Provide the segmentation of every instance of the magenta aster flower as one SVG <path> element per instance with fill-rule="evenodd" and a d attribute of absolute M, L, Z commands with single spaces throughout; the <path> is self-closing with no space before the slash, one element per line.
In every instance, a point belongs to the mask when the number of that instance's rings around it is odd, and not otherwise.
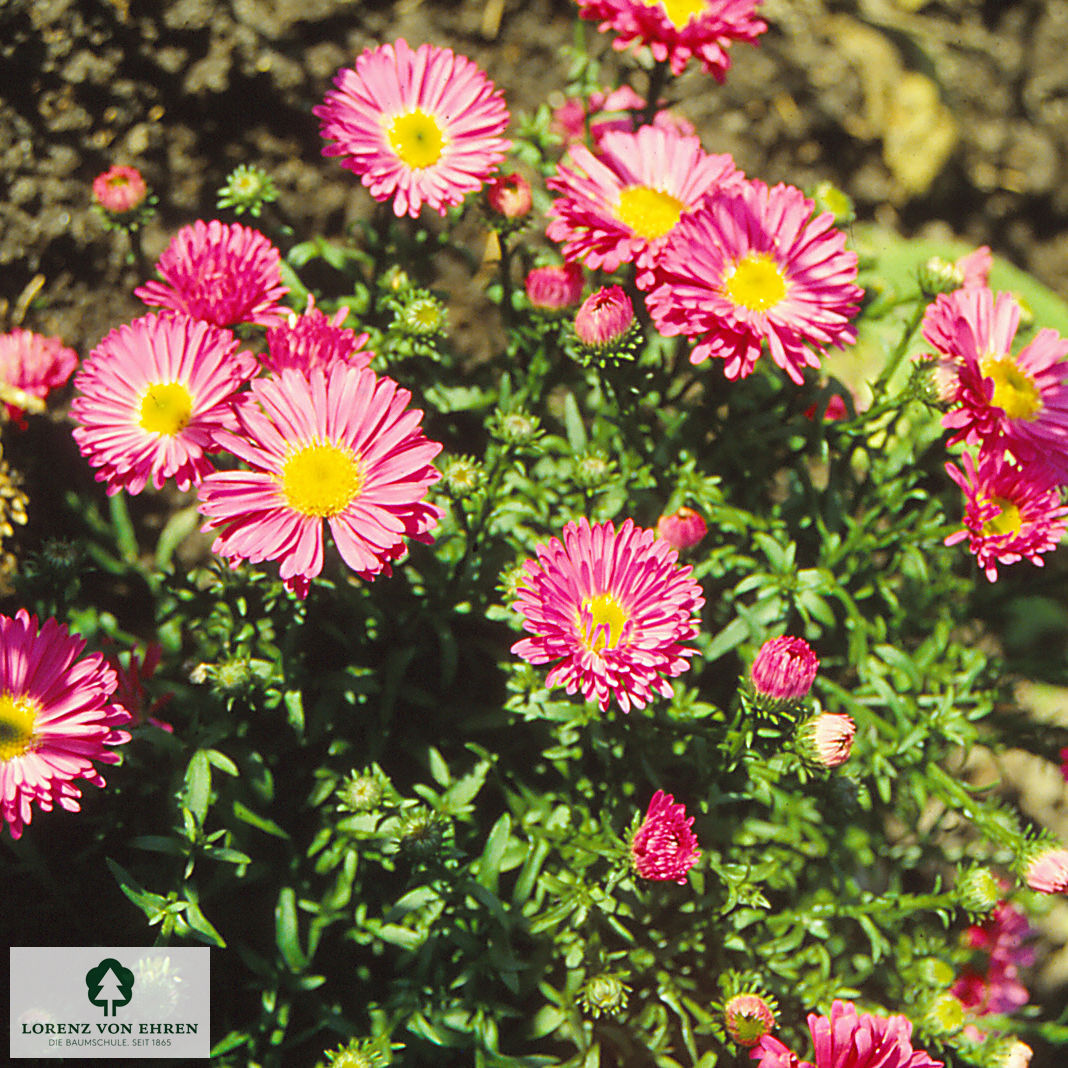
<path fill-rule="evenodd" d="M 613 40 L 613 48 L 622 50 L 632 45 L 647 45 L 657 61 L 669 61 L 673 74 L 680 75 L 691 58 L 696 58 L 707 73 L 722 83 L 731 62 L 728 49 L 735 40 L 754 43 L 768 26 L 754 13 L 761 0 L 579 0 L 581 18 L 600 21 L 598 28 L 602 33 L 612 29 L 618 36 Z"/>
<path fill-rule="evenodd" d="M 425 44 L 413 51 L 403 39 L 362 52 L 352 69 L 341 69 L 323 103 L 312 110 L 321 122 L 320 134 L 329 141 L 322 154 L 341 157 L 341 165 L 356 174 L 378 202 L 392 198 L 395 215 L 417 217 L 424 202 L 444 216 L 447 206 L 459 204 L 467 194 L 477 191 L 503 158 L 512 143 L 501 136 L 510 118 L 501 94 L 473 61 L 446 48 Z"/>
<path fill-rule="evenodd" d="M 949 396 L 959 406 L 943 416 L 943 425 L 955 432 L 949 441 L 980 445 L 984 451 L 1007 450 L 1021 463 L 1040 462 L 1051 466 L 1060 482 L 1068 479 L 1068 342 L 1051 329 L 1043 329 L 1014 357 L 1011 351 L 1021 312 L 1015 300 L 1006 292 L 995 296 L 989 289 L 973 286 L 937 298 L 924 315 L 924 335 L 956 370 L 957 383 Z"/>
<path fill-rule="evenodd" d="M 753 1059 L 760 1059 L 757 1068 L 943 1068 L 943 1062 L 934 1060 L 925 1051 L 913 1049 L 911 1041 L 912 1025 L 905 1017 L 898 1015 L 886 1017 L 858 1013 L 854 1004 L 834 1000 L 830 1017 L 811 1014 L 807 1018 L 814 1045 L 815 1064 L 801 1060 L 778 1040 L 769 1035 L 764 1035 L 752 1053 Z"/>
<path fill-rule="evenodd" d="M 628 518 L 617 531 L 610 521 L 592 526 L 584 519 L 564 526 L 562 543 L 557 537 L 537 547 L 537 560 L 528 560 L 514 607 L 524 616 L 524 629 L 534 636 L 515 643 L 511 651 L 533 664 L 556 662 L 546 677 L 546 687 L 563 684 L 569 694 L 580 690 L 587 700 L 597 700 L 603 712 L 613 696 L 624 711 L 644 706 L 655 693 L 670 697 L 673 691 L 668 679 L 684 672 L 694 651 L 679 644 L 696 636 L 699 624 L 695 616 L 705 602 L 699 585 L 690 577 L 692 568 L 676 566 L 677 554 L 651 530 L 639 528 Z"/>
<path fill-rule="evenodd" d="M 359 368 L 368 366 L 374 354 L 363 348 L 369 337 L 367 333 L 358 334 L 342 326 L 349 309 L 343 306 L 330 318 L 314 306 L 314 297 L 309 293 L 306 311 L 299 316 L 292 312 L 284 324 L 267 329 L 268 353 L 262 357 L 263 367 L 276 374 L 287 368 L 293 368 L 306 372 L 316 367 L 327 370 L 336 362 L 343 362 Z"/>
<path fill-rule="evenodd" d="M 689 507 L 682 506 L 673 513 L 662 515 L 657 522 L 657 536 L 665 540 L 673 549 L 680 551 L 694 547 L 707 535 L 707 524 L 701 515 Z"/>
<path fill-rule="evenodd" d="M 632 839 L 630 849 L 632 864 L 635 871 L 642 878 L 659 881 L 673 881 L 683 885 L 686 881 L 686 874 L 696 863 L 700 856 L 696 838 L 691 829 L 695 817 L 686 817 L 684 804 L 675 803 L 673 796 L 657 789 L 652 798 L 645 817 Z"/>
<path fill-rule="evenodd" d="M 624 340 L 630 330 L 635 318 L 632 302 L 623 287 L 615 285 L 601 288 L 586 298 L 576 315 L 574 324 L 576 335 L 583 344 L 593 349 L 603 349 Z"/>
<path fill-rule="evenodd" d="M 819 659 L 805 640 L 798 637 L 785 635 L 764 641 L 750 669 L 750 679 L 757 694 L 774 700 L 797 701 L 807 696 L 815 679 L 819 666 Z"/>
<path fill-rule="evenodd" d="M 441 512 L 423 500 L 427 490 L 440 476 L 430 463 L 442 446 L 426 438 L 420 426 L 422 411 L 407 408 L 411 395 L 390 378 L 378 378 L 371 370 L 337 362 L 327 371 L 315 367 L 306 374 L 288 368 L 276 377 L 255 379 L 249 392 L 234 405 L 240 431 L 219 433 L 218 442 L 246 463 L 251 470 L 220 471 L 208 476 L 199 486 L 200 510 L 208 519 L 203 528 L 219 530 L 212 549 L 236 567 L 239 561 L 280 560 L 280 576 L 297 595 L 305 597 L 310 580 L 321 572 L 324 560 L 323 521 L 327 523 L 340 556 L 353 571 L 365 578 L 391 573 L 391 562 L 405 554 L 407 537 L 427 543 Z"/>
<path fill-rule="evenodd" d="M 978 468 L 970 453 L 963 454 L 964 472 L 951 463 L 946 464 L 946 471 L 966 495 L 964 528 L 945 538 L 945 544 L 953 545 L 967 538 L 970 550 L 990 582 L 997 581 L 997 564 L 1009 565 L 1025 558 L 1037 566 L 1043 566 L 1042 555 L 1055 549 L 1068 525 L 1068 508 L 1062 505 L 1059 489 L 1048 467 L 1038 463 L 1020 467 L 997 453 L 981 454 Z"/>
<path fill-rule="evenodd" d="M 158 490 L 172 477 L 185 490 L 213 468 L 205 453 L 216 451 L 212 437 L 217 430 L 235 423 L 229 402 L 259 368 L 254 356 L 238 349 L 238 341 L 230 331 L 176 312 L 152 313 L 112 331 L 96 346 L 74 380 L 78 392 L 69 411 L 77 426 L 73 431 L 74 440 L 111 496 L 120 489 L 138 495 L 149 482 Z"/>
<path fill-rule="evenodd" d="M 110 700 L 117 683 L 115 674 L 98 652 L 82 657 L 86 643 L 52 618 L 41 625 L 23 609 L 14 617 L 0 616 L 0 795 L 0 808 L 13 838 L 20 838 L 24 825 L 31 823 L 32 803 L 49 812 L 56 803 L 68 811 L 80 811 L 81 789 L 73 784 L 79 778 L 101 788 L 107 784 L 93 762 L 117 764 L 120 756 L 107 748 L 129 742 L 130 734 L 116 728 L 130 721 L 130 713 Z"/>
<path fill-rule="evenodd" d="M 533 307 L 539 310 L 549 312 L 559 311 L 579 303 L 584 286 L 584 278 L 582 268 L 576 263 L 569 263 L 562 266 L 546 266 L 534 268 L 528 272 L 525 282 L 525 289 L 527 297 Z"/>
<path fill-rule="evenodd" d="M 804 366 L 819 367 L 816 350 L 856 342 L 856 332 L 851 320 L 857 313 L 862 290 L 856 285 L 857 255 L 845 249 L 845 237 L 828 211 L 813 218 L 813 203 L 796 188 L 781 184 L 771 188 L 756 180 L 722 190 L 691 214 L 683 216 L 661 252 L 648 306 L 658 331 L 666 336 L 683 335 L 696 340 L 690 359 L 696 365 L 713 356 L 725 360 L 725 373 L 731 380 L 751 373 L 765 343 L 774 362 L 800 385 Z"/>
<path fill-rule="evenodd" d="M 569 160 L 559 165 L 557 174 L 546 182 L 549 189 L 560 194 L 550 207 L 549 238 L 562 243 L 567 260 L 580 260 L 590 269 L 612 272 L 625 263 L 636 264 L 638 285 L 644 287 L 654 279 L 651 272 L 665 243 L 683 218 L 700 205 L 712 192 L 724 186 L 741 185 L 743 178 L 729 155 L 707 155 L 696 138 L 655 126 L 644 126 L 634 133 L 611 131 L 601 137 L 596 155 L 582 143 L 571 146 Z"/>
<path fill-rule="evenodd" d="M 610 91 L 596 91 L 590 94 L 588 101 L 575 97 L 569 98 L 553 111 L 549 129 L 561 137 L 566 148 L 576 141 L 584 141 L 588 130 L 590 140 L 596 147 L 605 134 L 613 131 L 634 132 L 636 125 L 635 114 L 644 111 L 647 102 L 629 86 L 624 85 Z M 669 129 L 678 134 L 695 135 L 695 127 L 685 118 L 664 107 L 662 101 L 658 101 L 658 108 L 652 120 L 652 125 Z"/>
<path fill-rule="evenodd" d="M 10 333 L 0 334 L 0 382 L 44 401 L 51 391 L 64 385 L 78 364 L 78 355 L 65 345 L 59 337 L 47 337 L 16 327 Z M 22 419 L 23 409 L 11 402 L 6 403 L 8 418 L 16 421 Z"/>
<path fill-rule="evenodd" d="M 1025 880 L 1031 889 L 1045 894 L 1060 893 L 1068 893 L 1068 848 L 1048 848 L 1033 855 L 1027 864 L 1025 872 Z"/>
<path fill-rule="evenodd" d="M 262 233 L 238 223 L 227 225 L 217 220 L 197 220 L 176 234 L 157 262 L 156 269 L 165 281 L 150 280 L 135 289 L 134 293 L 148 305 L 174 309 L 218 326 L 252 323 L 269 326 L 285 321 L 289 310 L 278 303 L 289 290 L 281 281 L 281 254 Z"/>
<path fill-rule="evenodd" d="M 141 173 L 135 167 L 114 165 L 95 178 L 92 188 L 94 198 L 101 207 L 110 214 L 121 215 L 131 212 L 142 205 L 148 196 L 148 187 Z"/>

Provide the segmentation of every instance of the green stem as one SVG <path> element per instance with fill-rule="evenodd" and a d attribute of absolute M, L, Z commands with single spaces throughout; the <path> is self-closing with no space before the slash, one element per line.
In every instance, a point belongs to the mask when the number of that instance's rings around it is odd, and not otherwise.
<path fill-rule="evenodd" d="M 922 320 L 927 306 L 920 301 L 914 309 L 912 314 L 907 322 L 902 336 L 873 387 L 873 409 L 889 389 L 890 381 L 904 356 L 912 339 Z"/>

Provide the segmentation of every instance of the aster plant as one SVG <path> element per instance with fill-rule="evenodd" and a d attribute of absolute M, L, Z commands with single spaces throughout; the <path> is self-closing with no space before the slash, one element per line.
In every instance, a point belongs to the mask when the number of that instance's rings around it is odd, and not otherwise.
<path fill-rule="evenodd" d="M 1068 851 L 1013 798 L 977 779 L 970 753 L 1022 747 L 1059 778 L 1068 732 L 1033 724 L 1015 696 L 1020 674 L 1064 684 L 1065 670 L 1033 656 L 1023 631 L 1068 646 L 1055 595 L 1064 585 L 1068 308 L 983 249 L 918 245 L 871 228 L 836 189 L 804 190 L 743 171 L 673 108 L 694 77 L 708 90 L 767 28 L 753 0 L 582 0 L 575 13 L 599 26 L 598 55 L 577 53 L 561 106 L 520 117 L 478 63 L 438 44 L 373 43 L 341 70 L 315 110 L 325 162 L 349 188 L 355 223 L 344 231 L 298 236 L 271 227 L 286 205 L 285 185 L 251 165 L 230 175 L 222 203 L 263 227 L 196 218 L 179 227 L 137 294 L 152 310 L 105 333 L 81 365 L 62 341 L 20 329 L 0 336 L 0 370 L 15 419 L 45 405 L 71 460 L 46 474 L 62 486 L 64 536 L 29 546 L 0 625 L 0 801 L 11 862 L 4 908 L 22 942 L 156 939 L 213 946 L 212 1059 L 221 1065 L 359 1064 L 680 1068 L 1006 1068 L 1067 1038 L 1034 974 L 1044 903 L 1068 892 Z M 33 517 L 32 481 L 10 478 L 12 510 Z M 68 428 L 56 397 L 73 374 Z"/>

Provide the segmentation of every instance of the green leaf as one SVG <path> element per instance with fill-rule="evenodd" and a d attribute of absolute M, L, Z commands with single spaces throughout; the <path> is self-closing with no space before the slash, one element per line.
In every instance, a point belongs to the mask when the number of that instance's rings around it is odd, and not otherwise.
<path fill-rule="evenodd" d="M 290 887 L 285 887 L 281 890 L 275 909 L 275 921 L 276 943 L 284 961 L 291 971 L 296 972 L 303 971 L 308 962 L 300 945 L 297 919 L 295 891 Z"/>
<path fill-rule="evenodd" d="M 501 864 L 511 833 L 511 816 L 505 812 L 495 823 L 488 837 L 482 854 L 478 862 L 477 882 L 496 894 Z"/>
<path fill-rule="evenodd" d="M 569 390 L 564 396 L 564 420 L 568 443 L 575 454 L 581 454 L 587 451 L 588 443 L 588 437 L 573 393 Z"/>
<path fill-rule="evenodd" d="M 203 825 L 210 802 L 211 786 L 211 769 L 206 750 L 197 750 L 190 760 L 186 770 L 183 802 L 195 819 L 198 825 Z"/>
<path fill-rule="evenodd" d="M 289 839 L 289 833 L 273 821 L 254 812 L 239 801 L 234 800 L 233 811 L 236 817 L 246 823 L 266 833 L 282 839 Z"/>

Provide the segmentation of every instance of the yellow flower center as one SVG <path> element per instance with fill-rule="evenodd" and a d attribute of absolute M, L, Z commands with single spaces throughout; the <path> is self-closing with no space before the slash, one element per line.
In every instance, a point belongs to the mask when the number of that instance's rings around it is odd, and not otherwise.
<path fill-rule="evenodd" d="M 764 253 L 749 253 L 735 264 L 734 269 L 725 277 L 724 288 L 727 296 L 737 305 L 756 312 L 764 312 L 778 304 L 785 297 L 787 290 L 786 280 L 779 265 L 771 255 Z"/>
<path fill-rule="evenodd" d="M 993 497 L 990 502 L 1000 509 L 999 513 L 984 523 L 982 527 L 982 533 L 988 535 L 1018 534 L 1022 526 L 1022 518 L 1018 507 L 1010 500 L 999 497 Z"/>
<path fill-rule="evenodd" d="M 400 160 L 413 169 L 427 168 L 440 160 L 445 142 L 443 131 L 434 116 L 418 109 L 397 116 L 389 127 L 387 135 L 392 148 Z"/>
<path fill-rule="evenodd" d="M 645 6 L 662 6 L 670 20 L 676 28 L 682 29 L 687 25 L 691 18 L 704 12 L 707 8 L 706 0 L 644 0 Z"/>
<path fill-rule="evenodd" d="M 191 419 L 193 407 L 193 397 L 184 385 L 176 382 L 169 383 L 157 383 L 150 386 L 142 400 L 140 410 L 140 426 L 147 431 L 160 434 L 173 435 L 185 428 Z"/>
<path fill-rule="evenodd" d="M 36 703 L 26 696 L 15 696 L 9 693 L 2 693 L 0 697 L 0 763 L 22 755 L 34 746 L 36 740 L 35 727 L 39 709 Z"/>
<path fill-rule="evenodd" d="M 668 193 L 645 186 L 632 186 L 623 189 L 620 193 L 615 217 L 633 231 L 635 235 L 650 240 L 663 236 L 673 229 L 686 205 L 680 200 Z"/>
<path fill-rule="evenodd" d="M 1035 419 L 1043 406 L 1040 392 L 1033 378 L 1021 369 L 1011 356 L 988 356 L 981 361 L 981 373 L 995 382 L 991 405 L 1002 409 L 1009 418 L 1031 420 Z"/>
<path fill-rule="evenodd" d="M 579 614 L 579 625 L 583 641 L 592 651 L 600 652 L 607 648 L 617 647 L 629 617 L 626 611 L 612 595 L 606 593 L 587 598 L 582 603 L 582 610 Z M 587 611 L 590 619 L 587 627 L 585 620 Z"/>
<path fill-rule="evenodd" d="M 282 492 L 291 508 L 305 515 L 325 518 L 335 515 L 344 510 L 360 492 L 362 477 L 358 459 L 351 451 L 329 443 L 314 443 L 293 451 L 284 462 L 280 483 Z"/>

